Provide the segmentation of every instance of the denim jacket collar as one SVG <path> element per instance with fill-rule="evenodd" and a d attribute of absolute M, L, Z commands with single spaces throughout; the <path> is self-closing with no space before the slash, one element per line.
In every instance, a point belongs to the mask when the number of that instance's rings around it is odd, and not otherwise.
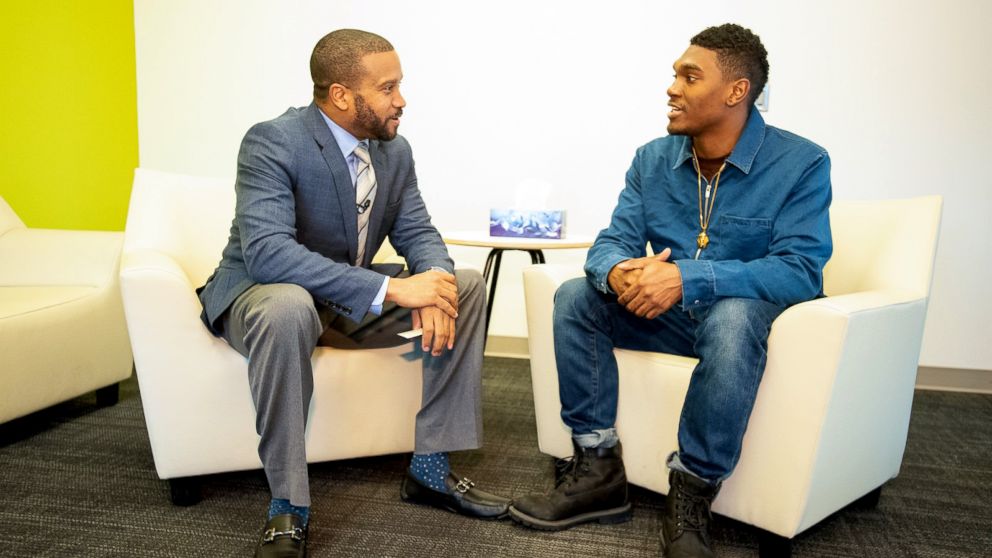
<path fill-rule="evenodd" d="M 727 159 L 727 163 L 736 167 L 746 175 L 750 170 L 756 155 L 764 140 L 765 134 L 765 123 L 757 108 L 752 106 L 745 128 L 733 150 Z M 682 165 L 687 161 L 692 159 L 692 152 L 691 137 L 683 136 L 679 154 L 675 159 L 673 170 Z"/>

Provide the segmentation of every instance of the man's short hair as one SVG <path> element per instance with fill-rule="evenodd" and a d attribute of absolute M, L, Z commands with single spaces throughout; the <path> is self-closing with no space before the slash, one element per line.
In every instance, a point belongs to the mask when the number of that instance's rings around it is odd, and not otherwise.
<path fill-rule="evenodd" d="M 689 44 L 716 51 L 718 64 L 725 79 L 732 80 L 747 78 L 750 82 L 749 102 L 753 103 L 761 93 L 768 79 L 769 67 L 766 50 L 759 37 L 750 30 L 739 25 L 730 23 L 707 28 L 691 39 Z"/>
<path fill-rule="evenodd" d="M 332 84 L 337 83 L 352 88 L 359 84 L 364 75 L 364 69 L 361 62 L 362 58 L 369 54 L 392 51 L 394 47 L 384 38 L 373 33 L 354 29 L 340 29 L 327 34 L 319 40 L 314 48 L 310 61 L 310 69 L 314 87 L 314 98 L 325 99 Z"/>

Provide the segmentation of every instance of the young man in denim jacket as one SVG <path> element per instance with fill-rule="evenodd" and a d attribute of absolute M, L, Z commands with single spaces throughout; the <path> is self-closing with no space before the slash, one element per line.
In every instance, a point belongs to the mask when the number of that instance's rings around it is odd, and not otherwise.
<path fill-rule="evenodd" d="M 509 509 L 513 519 L 532 527 L 557 531 L 587 521 L 619 522 L 632 514 L 616 425 L 618 378 L 614 347 L 698 357 L 683 408 L 678 434 L 679 448 L 667 458 L 671 487 L 662 524 L 662 544 L 666 557 L 712 556 L 708 533 L 709 508 L 722 483 L 734 470 L 765 365 L 767 341 L 772 321 L 788 306 L 822 295 L 822 270 L 832 251 L 828 215 L 831 193 L 829 156 L 823 148 L 791 133 L 767 125 L 753 105 L 768 77 L 767 53 L 756 34 L 729 23 L 701 31 L 674 65 L 675 79 L 669 90 L 668 134 L 638 149 L 608 227 L 600 233 L 586 260 L 586 278 L 567 281 L 557 291 L 553 321 L 563 420 L 572 430 L 574 457 L 567 468 L 559 472 L 553 491 L 519 498 Z M 645 256 L 648 242 L 656 256 Z"/>

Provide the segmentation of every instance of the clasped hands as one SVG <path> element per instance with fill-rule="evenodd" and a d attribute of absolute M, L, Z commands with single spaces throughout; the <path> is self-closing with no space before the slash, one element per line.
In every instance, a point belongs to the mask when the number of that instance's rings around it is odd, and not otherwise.
<path fill-rule="evenodd" d="M 607 279 L 610 287 L 618 296 L 618 302 L 631 312 L 639 317 L 653 319 L 665 312 L 682 299 L 682 284 L 680 272 L 675 264 L 668 262 L 672 250 L 667 248 L 657 255 L 626 260 L 614 266 L 610 271 Z"/>
<path fill-rule="evenodd" d="M 452 274 L 437 270 L 431 270 L 405 278 L 392 278 L 389 282 L 385 299 L 412 310 L 413 328 L 422 328 L 421 346 L 424 351 L 430 351 L 433 356 L 440 356 L 445 348 L 453 349 L 456 337 L 455 319 L 458 315 L 458 297 L 456 277 Z M 667 261 L 672 251 L 667 248 L 658 255 L 626 260 L 613 267 L 607 276 L 611 289 L 618 295 L 618 302 L 631 312 L 640 317 L 653 319 L 665 312 L 681 300 L 682 292 L 681 276 L 676 265 Z"/>
<path fill-rule="evenodd" d="M 421 346 L 425 352 L 430 351 L 433 356 L 440 356 L 445 347 L 449 350 L 453 349 L 456 335 L 455 320 L 458 315 L 458 297 L 456 277 L 452 274 L 437 270 L 431 270 L 404 278 L 390 278 L 384 301 L 395 302 L 399 306 L 412 309 L 413 328 L 422 328 Z"/>

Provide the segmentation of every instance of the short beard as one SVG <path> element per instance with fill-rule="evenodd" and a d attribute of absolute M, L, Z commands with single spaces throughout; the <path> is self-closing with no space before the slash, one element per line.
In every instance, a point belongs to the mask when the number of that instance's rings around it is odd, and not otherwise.
<path fill-rule="evenodd" d="M 669 122 L 666 128 L 667 133 L 670 135 L 681 135 L 692 136 L 693 134 L 692 132 L 684 129 L 681 129 L 671 122 Z"/>
<path fill-rule="evenodd" d="M 389 141 L 395 138 L 397 131 L 390 131 L 387 125 L 388 119 L 380 120 L 373 110 L 370 108 L 361 95 L 355 94 L 356 121 L 365 128 L 371 138 L 381 141 Z M 396 116 L 400 116 L 403 109 L 399 109 Z"/>

